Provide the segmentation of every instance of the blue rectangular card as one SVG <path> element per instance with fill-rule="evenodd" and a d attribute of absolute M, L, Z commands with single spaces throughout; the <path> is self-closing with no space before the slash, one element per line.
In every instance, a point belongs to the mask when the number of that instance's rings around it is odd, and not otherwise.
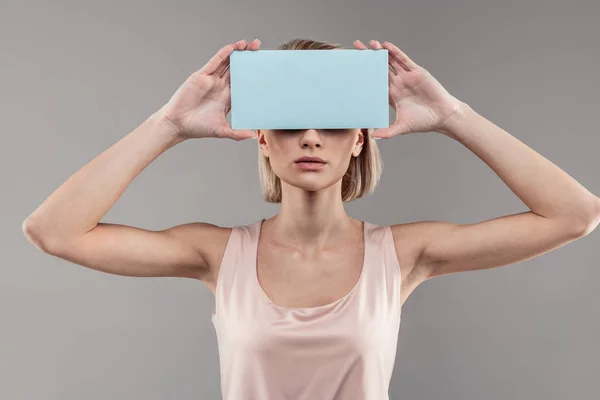
<path fill-rule="evenodd" d="M 303 129 L 380 128 L 389 126 L 388 49 L 338 49 L 334 50 L 234 50 L 230 55 L 231 113 L 231 125 L 233 129 Z"/>

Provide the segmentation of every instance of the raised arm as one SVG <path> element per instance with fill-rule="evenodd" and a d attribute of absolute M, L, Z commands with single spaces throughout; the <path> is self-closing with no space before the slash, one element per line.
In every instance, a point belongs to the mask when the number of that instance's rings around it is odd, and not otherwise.
<path fill-rule="evenodd" d="M 75 173 L 48 197 L 23 223 L 24 234 L 38 248 L 47 253 L 90 268 L 113 274 L 132 276 L 172 276 L 201 278 L 207 274 L 206 254 L 203 249 L 210 248 L 216 233 L 224 229 L 211 224 L 201 222 L 185 224 L 159 231 L 152 231 L 129 226 L 99 222 L 138 174 L 163 152 L 186 139 L 211 137 L 241 140 L 255 136 L 253 131 L 243 130 L 233 131 L 226 121 L 226 115 L 230 107 L 229 56 L 233 50 L 258 49 L 259 42 L 252 42 L 248 47 L 244 40 L 221 48 L 204 67 L 191 75 L 176 92 L 167 104 L 148 118 L 139 126 Z"/>
<path fill-rule="evenodd" d="M 177 133 L 172 123 L 164 118 L 161 111 L 152 115 L 133 131 L 98 156 L 74 174 L 57 189 L 25 220 L 23 227 L 25 235 L 36 247 L 47 253 L 87 267 L 109 273 L 132 276 L 183 276 L 198 275 L 204 265 L 202 254 L 189 238 L 200 235 L 203 231 L 198 224 L 189 224 L 160 231 L 151 231 L 129 226 L 103 223 L 98 222 L 114 204 L 137 175 L 164 151 L 183 140 Z"/>

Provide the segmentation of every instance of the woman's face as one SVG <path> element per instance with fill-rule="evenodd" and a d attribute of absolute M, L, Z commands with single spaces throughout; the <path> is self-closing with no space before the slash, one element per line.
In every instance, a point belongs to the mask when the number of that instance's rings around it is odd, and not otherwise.
<path fill-rule="evenodd" d="M 360 154 L 364 141 L 363 132 L 359 129 L 300 129 L 294 130 L 268 129 L 257 131 L 260 150 L 270 160 L 270 164 L 274 172 L 283 182 L 296 187 L 311 191 L 317 191 L 331 186 L 341 180 L 348 168 L 351 158 Z M 300 164 L 297 159 L 304 156 L 319 157 L 324 160 L 324 164 Z"/>

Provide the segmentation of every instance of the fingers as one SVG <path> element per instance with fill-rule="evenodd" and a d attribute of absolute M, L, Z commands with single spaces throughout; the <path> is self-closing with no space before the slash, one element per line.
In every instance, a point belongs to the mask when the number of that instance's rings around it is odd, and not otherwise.
<path fill-rule="evenodd" d="M 217 53 L 197 72 L 205 74 L 213 74 L 217 73 L 222 76 L 224 70 L 228 68 L 230 54 L 235 50 L 245 50 L 248 45 L 246 40 L 242 39 L 232 44 L 228 44 L 217 51 Z M 256 38 L 250 45 L 249 49 L 257 49 L 260 45 L 260 41 Z"/>
<path fill-rule="evenodd" d="M 239 40 L 233 44 L 233 48 L 229 52 L 220 62 L 220 63 L 216 69 L 215 69 L 214 73 L 219 75 L 221 78 L 223 75 L 223 73 L 227 71 L 229 67 L 230 57 L 231 53 L 235 50 L 243 50 L 246 48 L 247 44 L 245 40 Z"/>
<path fill-rule="evenodd" d="M 363 50 L 367 50 L 368 48 L 366 45 L 359 40 L 355 40 L 353 44 L 358 49 Z M 388 62 L 388 68 L 389 66 L 388 77 L 391 79 L 392 76 L 397 75 L 397 70 L 393 67 L 389 61 Z M 392 59 L 388 56 L 388 60 Z M 372 44 L 375 41 L 371 41 Z M 373 45 L 372 48 L 374 48 Z"/>
<path fill-rule="evenodd" d="M 261 42 L 259 39 L 255 39 L 251 42 L 250 43 L 248 47 L 248 50 L 257 50 L 260 48 Z"/>
<path fill-rule="evenodd" d="M 227 44 L 227 45 L 218 50 L 216 54 L 197 72 L 203 74 L 209 75 L 214 73 L 221 68 L 224 62 L 235 48 L 235 44 Z"/>
<path fill-rule="evenodd" d="M 359 40 L 355 40 L 353 44 L 358 49 L 364 50 L 369 48 L 363 43 Z"/>
<path fill-rule="evenodd" d="M 369 43 L 372 49 L 388 49 L 388 54 L 389 64 L 391 68 L 390 76 L 397 75 L 397 71 L 401 69 L 408 72 L 418 68 L 418 65 L 412 61 L 409 57 L 396 46 L 389 42 L 385 41 L 383 45 L 378 41 L 372 39 Z M 368 49 L 368 47 L 359 40 L 355 40 L 354 45 L 357 49 Z"/>
<path fill-rule="evenodd" d="M 225 61 L 224 63 L 223 70 L 220 75 L 221 78 L 225 79 L 228 85 L 231 85 L 231 78 L 229 65 L 230 61 L 230 60 L 229 56 Z M 255 39 L 249 43 L 247 47 L 236 49 L 237 50 L 258 50 L 260 47 L 260 40 L 256 39 Z M 244 42 L 245 45 L 246 41 L 245 40 L 241 40 L 240 42 Z"/>
<path fill-rule="evenodd" d="M 405 53 L 392 43 L 385 41 L 382 47 L 388 49 L 389 54 L 393 61 L 392 65 L 398 70 L 397 66 L 402 67 L 406 71 L 411 71 L 419 68 L 419 66 L 405 54 Z"/>

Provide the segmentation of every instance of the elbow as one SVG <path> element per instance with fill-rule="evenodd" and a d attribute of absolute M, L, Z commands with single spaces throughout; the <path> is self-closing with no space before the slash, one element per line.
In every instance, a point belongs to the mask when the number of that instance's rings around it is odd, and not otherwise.
<path fill-rule="evenodd" d="M 575 236 L 578 237 L 583 237 L 591 233 L 597 227 L 598 223 L 599 222 L 595 222 L 591 223 L 585 224 L 580 224 L 576 230 L 575 232 Z"/>
<path fill-rule="evenodd" d="M 588 217 L 583 219 L 577 226 L 577 233 L 581 236 L 585 236 L 594 231 L 600 222 L 600 198 L 596 205 L 595 209 L 591 212 L 590 212 Z"/>
<path fill-rule="evenodd" d="M 595 197 L 595 201 L 592 202 L 592 206 L 581 207 L 576 215 L 572 214 L 559 219 L 559 220 L 563 227 L 571 233 L 576 238 L 586 236 L 596 229 L 600 222 L 600 198 Z"/>
<path fill-rule="evenodd" d="M 22 224 L 22 230 L 24 234 L 28 241 L 41 251 L 45 253 L 51 254 L 54 246 L 51 246 L 47 236 L 47 235 L 42 234 L 42 229 L 31 220 L 31 218 L 27 218 Z"/>

